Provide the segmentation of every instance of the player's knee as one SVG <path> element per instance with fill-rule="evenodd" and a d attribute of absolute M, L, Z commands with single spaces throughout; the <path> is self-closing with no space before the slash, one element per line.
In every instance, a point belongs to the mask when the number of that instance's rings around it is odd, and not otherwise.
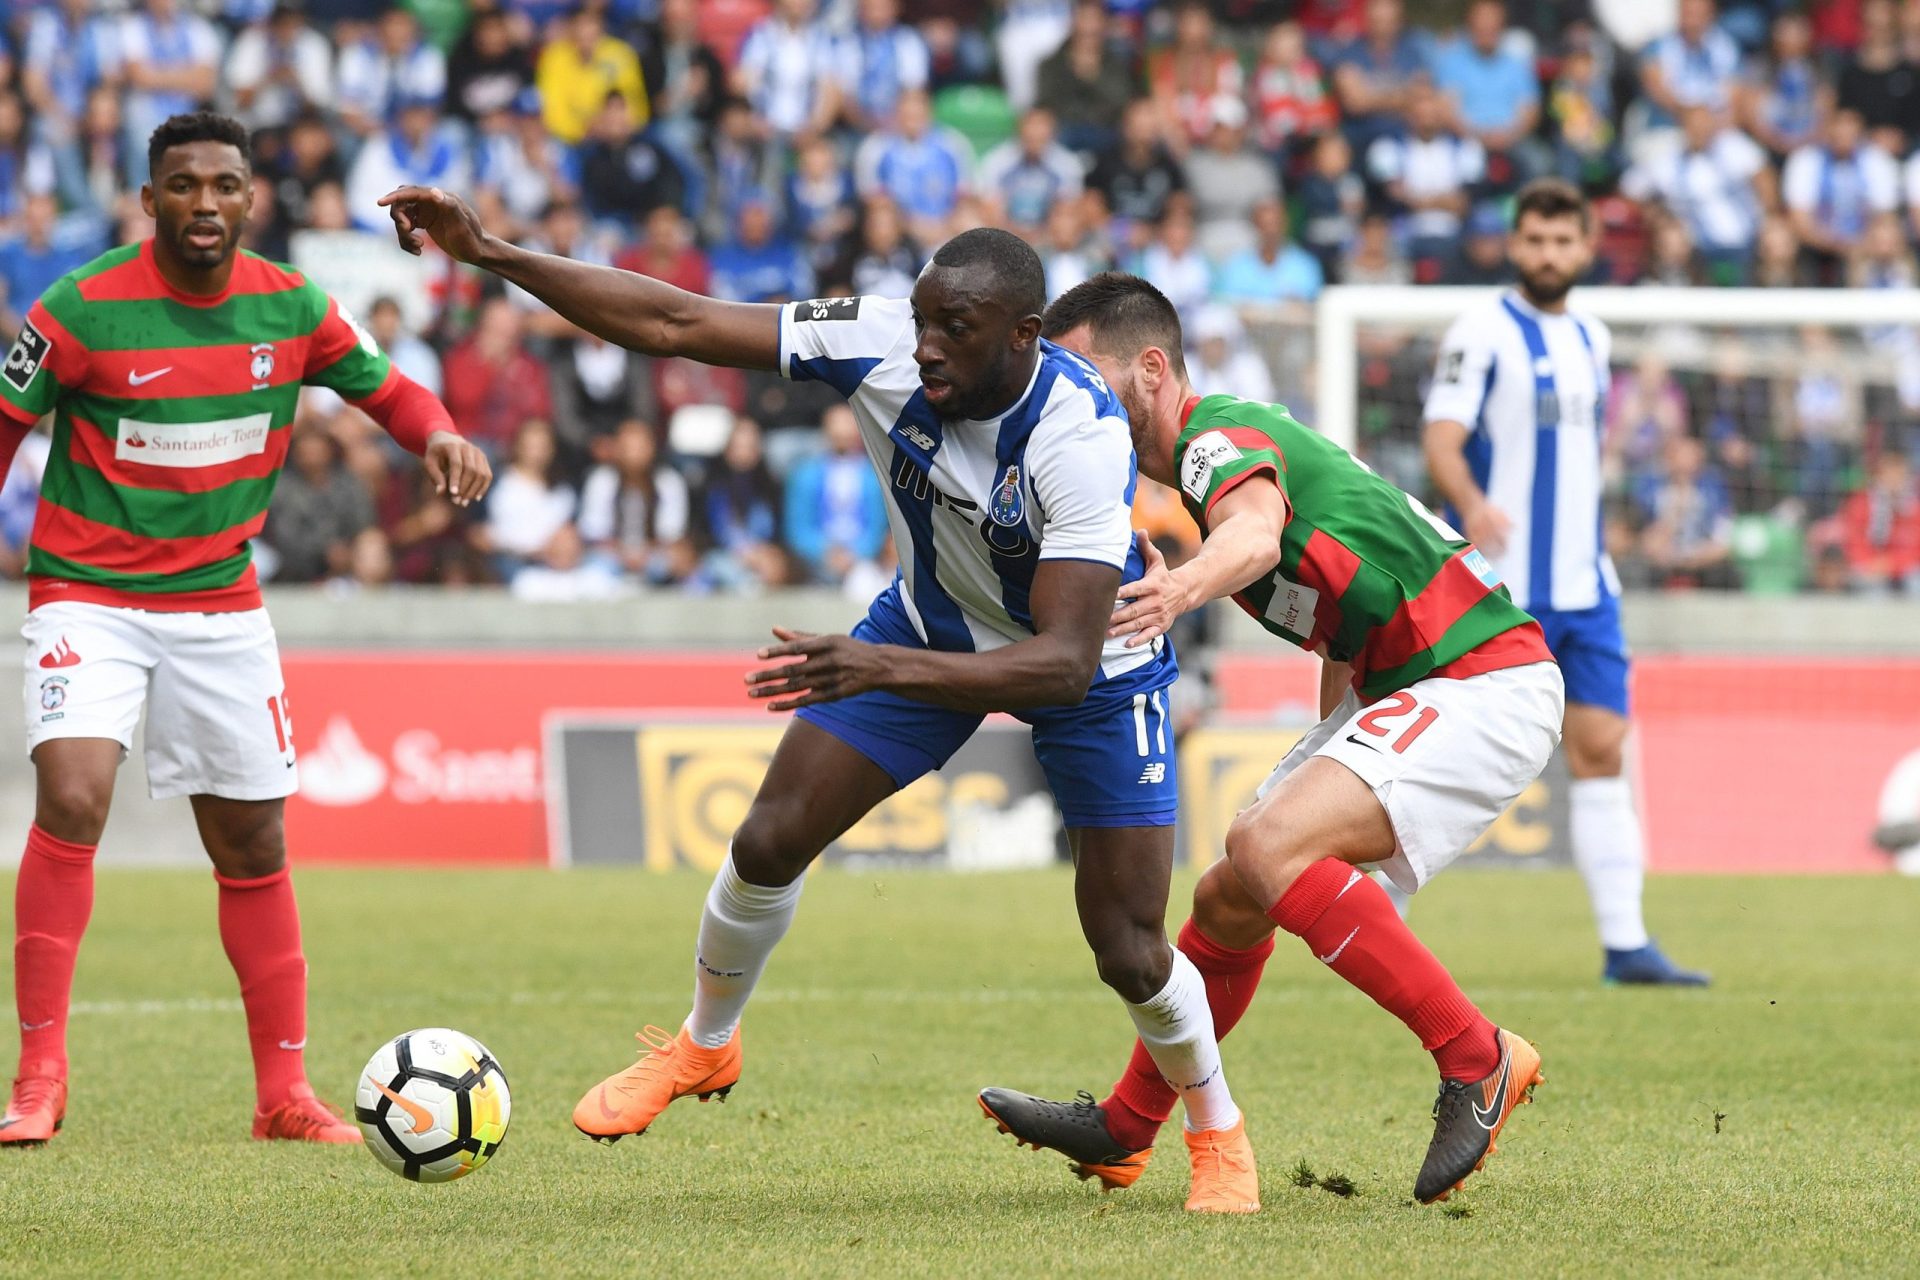
<path fill-rule="evenodd" d="M 1568 738 L 1563 742 L 1569 774 L 1576 778 L 1604 778 L 1620 776 L 1624 768 L 1624 735 L 1591 735 L 1582 739 Z"/>
<path fill-rule="evenodd" d="M 1096 965 L 1101 981 L 1128 1003 L 1143 1004 L 1165 988 L 1171 974 L 1172 948 L 1157 930 L 1141 928 L 1128 930 L 1111 938 L 1098 940 L 1095 945 Z"/>
<path fill-rule="evenodd" d="M 750 883 L 766 885 L 787 884 L 804 872 L 819 851 L 793 835 L 799 824 L 799 815 L 782 812 L 778 807 L 756 802 L 736 830 L 731 843 L 731 855 L 736 871 Z"/>
<path fill-rule="evenodd" d="M 80 772 L 46 771 L 38 780 L 36 800 L 36 825 L 56 838 L 80 844 L 97 844 L 104 829 L 112 794 L 112 775 L 103 781 Z"/>
<path fill-rule="evenodd" d="M 1285 821 L 1278 821 L 1267 806 L 1259 804 L 1239 814 L 1230 826 L 1225 841 L 1227 860 L 1237 880 L 1252 898 L 1270 903 L 1278 900 L 1305 867 L 1322 854 L 1302 845 L 1294 830 Z"/>
<path fill-rule="evenodd" d="M 243 824 L 232 824 L 209 840 L 209 852 L 220 874 L 231 879 L 256 879 L 278 873 L 287 865 L 283 823 L 277 815 L 264 815 Z"/>
<path fill-rule="evenodd" d="M 1196 927 L 1209 938 L 1225 946 L 1242 949 L 1258 945 L 1273 932 L 1275 927 L 1265 911 L 1241 881 L 1229 860 L 1214 863 L 1196 883 L 1193 902 L 1193 919 Z"/>

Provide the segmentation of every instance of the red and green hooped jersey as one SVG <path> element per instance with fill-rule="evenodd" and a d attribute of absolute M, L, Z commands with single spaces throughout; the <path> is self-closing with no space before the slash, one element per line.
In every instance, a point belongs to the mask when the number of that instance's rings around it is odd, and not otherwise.
<path fill-rule="evenodd" d="M 367 401 L 399 377 L 371 337 L 322 290 L 292 269 L 242 251 L 225 294 L 207 298 L 178 292 L 159 273 L 149 241 L 117 248 L 59 279 L 34 305 L 0 372 L 0 415 L 26 427 L 52 411 L 53 439 L 28 556 L 31 604 L 77 600 L 159 610 L 228 611 L 260 606 L 249 539 L 260 532 L 287 449 L 302 382 L 327 386 L 353 402 Z"/>
<path fill-rule="evenodd" d="M 1461 676 L 1551 659 L 1535 621 L 1512 601 L 1482 554 L 1416 499 L 1379 477 L 1343 449 L 1295 420 L 1281 407 L 1218 395 L 1190 399 L 1174 453 L 1184 501 L 1205 532 L 1215 502 L 1255 475 L 1271 476 L 1288 504 L 1277 569 L 1234 595 L 1237 603 L 1271 632 L 1299 646 L 1354 665 L 1354 685 L 1364 698 L 1374 699 L 1434 675 Z"/>

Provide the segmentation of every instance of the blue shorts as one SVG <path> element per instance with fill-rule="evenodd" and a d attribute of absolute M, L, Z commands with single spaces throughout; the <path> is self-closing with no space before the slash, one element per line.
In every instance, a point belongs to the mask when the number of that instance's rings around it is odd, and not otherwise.
<path fill-rule="evenodd" d="M 1170 642 L 1153 660 L 1111 679 L 1099 678 L 1079 705 L 1012 712 L 1033 728 L 1034 752 L 1068 828 L 1171 826 L 1176 820 L 1178 792 L 1177 765 L 1170 719 L 1170 692 L 1179 670 Z M 945 764 L 981 723 L 984 717 L 876 691 L 801 709 L 796 715 L 840 739 L 880 766 L 901 788 Z M 856 640 L 925 649 L 902 606 L 897 582 L 875 599 L 866 617 L 851 632 Z"/>
<path fill-rule="evenodd" d="M 1608 596 L 1597 606 L 1583 611 L 1536 611 L 1548 647 L 1562 671 L 1568 703 L 1592 704 L 1626 717 L 1629 708 L 1628 683 L 1630 660 L 1622 628 L 1618 597 Z"/>

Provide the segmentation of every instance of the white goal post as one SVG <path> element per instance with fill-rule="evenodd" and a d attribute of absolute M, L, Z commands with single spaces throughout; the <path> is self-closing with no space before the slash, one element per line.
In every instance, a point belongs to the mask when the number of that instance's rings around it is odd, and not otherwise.
<path fill-rule="evenodd" d="M 1920 326 L 1920 289 L 1778 289 L 1656 286 L 1640 287 L 1599 286 L 1578 288 L 1570 297 L 1571 305 L 1611 325 L 1791 328 L 1812 324 L 1851 329 L 1882 326 Z M 1483 287 L 1427 286 L 1333 286 L 1319 295 L 1315 318 L 1315 422 L 1310 424 L 1351 451 L 1357 442 L 1359 388 L 1356 331 L 1361 324 L 1442 326 L 1494 291 Z"/>

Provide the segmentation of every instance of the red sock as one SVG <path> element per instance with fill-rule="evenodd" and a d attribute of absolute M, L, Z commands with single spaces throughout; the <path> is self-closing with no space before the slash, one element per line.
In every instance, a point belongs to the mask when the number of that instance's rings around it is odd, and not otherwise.
<path fill-rule="evenodd" d="M 1202 974 L 1217 1040 L 1223 1040 L 1241 1018 L 1252 999 L 1265 964 L 1275 947 L 1271 936 L 1251 949 L 1228 948 L 1207 938 L 1189 918 L 1181 930 L 1176 944 Z M 1152 1145 L 1160 1128 L 1171 1115 L 1179 1095 L 1164 1079 L 1144 1045 L 1136 1039 L 1130 1063 L 1109 1097 L 1100 1104 L 1114 1138 L 1135 1151 Z"/>
<path fill-rule="evenodd" d="M 1280 927 L 1306 940 L 1315 956 L 1402 1021 L 1434 1055 L 1444 1078 L 1477 1081 L 1499 1065 L 1494 1027 L 1460 989 L 1442 965 L 1402 922 L 1385 892 L 1368 877 L 1338 859 L 1328 858 L 1311 865 L 1267 912 Z"/>
<path fill-rule="evenodd" d="M 287 1102 L 295 1086 L 305 1083 L 303 1052 L 306 1040 L 306 962 L 302 952 L 298 914 L 288 869 L 255 879 L 234 879 L 214 874 L 219 887 L 219 925 L 223 946 L 239 980 L 256 1074 L 258 1104 L 263 1111 Z"/>
<path fill-rule="evenodd" d="M 15 991 L 21 1035 L 20 1075 L 41 1074 L 65 1078 L 67 1071 L 66 1026 L 78 947 L 89 921 L 93 902 L 93 861 L 96 847 L 71 843 L 52 836 L 36 825 L 31 825 L 17 878 L 15 900 Z"/>

